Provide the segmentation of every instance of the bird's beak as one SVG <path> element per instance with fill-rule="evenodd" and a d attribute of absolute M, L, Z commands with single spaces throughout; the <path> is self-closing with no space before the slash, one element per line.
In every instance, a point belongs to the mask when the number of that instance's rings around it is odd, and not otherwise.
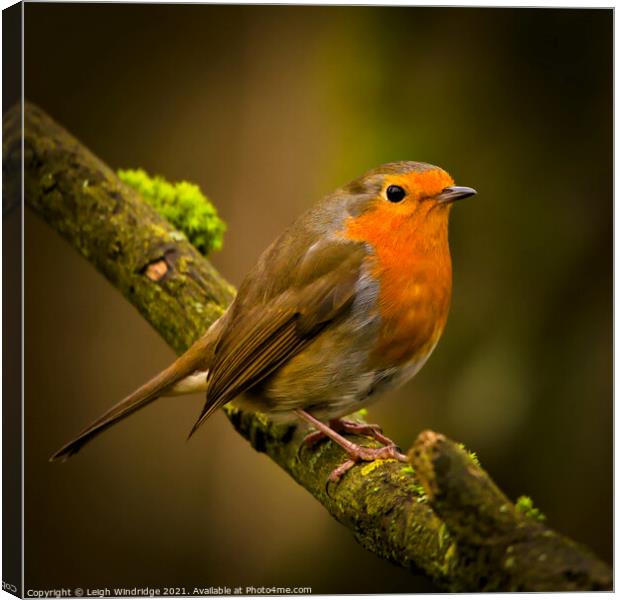
<path fill-rule="evenodd" d="M 469 187 L 459 186 L 451 186 L 443 189 L 441 193 L 436 198 L 439 203 L 444 204 L 450 204 L 454 202 L 474 195 L 477 193 L 475 189 Z"/>

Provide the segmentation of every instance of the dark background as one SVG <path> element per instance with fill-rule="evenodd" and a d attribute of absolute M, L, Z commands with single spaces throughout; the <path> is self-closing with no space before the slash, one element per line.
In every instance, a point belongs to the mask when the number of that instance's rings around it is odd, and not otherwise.
<path fill-rule="evenodd" d="M 50 113 L 112 167 L 141 167 L 169 178 L 196 181 L 213 200 L 229 226 L 224 248 L 212 261 L 236 285 L 260 252 L 293 218 L 323 194 L 380 163 L 403 158 L 441 164 L 461 184 L 475 187 L 480 195 L 453 210 L 451 230 L 455 291 L 449 325 L 432 359 L 414 380 L 370 409 L 370 417 L 406 448 L 425 427 L 440 431 L 470 446 L 511 499 L 527 493 L 547 516 L 550 526 L 584 543 L 610 562 L 612 551 L 612 10 L 66 5 L 26 4 L 26 96 Z M 316 502 L 264 456 L 254 453 L 218 413 L 189 444 L 184 441 L 202 403 L 201 396 L 164 400 L 110 431 L 66 464 L 49 464 L 46 458 L 81 427 L 172 360 L 174 354 L 106 281 L 31 213 L 26 216 L 26 579 L 28 587 L 271 585 L 312 586 L 315 593 L 431 590 L 429 583 L 367 553 Z"/>

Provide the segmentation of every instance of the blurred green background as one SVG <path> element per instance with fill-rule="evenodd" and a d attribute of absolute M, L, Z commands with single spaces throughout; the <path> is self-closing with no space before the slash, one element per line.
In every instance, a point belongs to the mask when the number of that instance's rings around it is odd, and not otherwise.
<path fill-rule="evenodd" d="M 211 258 L 218 269 L 236 286 L 267 244 L 297 215 L 319 197 L 381 162 L 404 159 L 434 162 L 480 193 L 453 210 L 451 228 L 454 275 L 453 305 L 445 335 L 428 364 L 412 382 L 370 408 L 370 416 L 406 449 L 420 431 L 430 427 L 467 444 L 511 498 L 529 493 L 554 528 L 586 544 L 609 562 L 612 554 L 612 10 L 40 4 L 25 5 L 25 95 L 46 110 L 113 168 L 133 167 L 200 184 L 229 225 L 223 250 Z M 29 212 L 26 216 L 26 583 L 30 587 L 270 585 L 311 586 L 315 593 L 411 592 L 434 589 L 427 581 L 368 554 L 323 508 L 265 457 L 254 452 L 218 413 L 188 444 L 184 440 L 202 404 L 201 396 L 164 400 L 110 431 L 66 464 L 48 464 L 47 457 L 80 428 L 173 359 L 173 353 L 118 293 L 49 228 Z"/>

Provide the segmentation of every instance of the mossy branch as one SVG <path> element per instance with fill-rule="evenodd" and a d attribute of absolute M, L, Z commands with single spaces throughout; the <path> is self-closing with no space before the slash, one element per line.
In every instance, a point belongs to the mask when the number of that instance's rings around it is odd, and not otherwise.
<path fill-rule="evenodd" d="M 263 415 L 246 414 L 230 406 L 224 410 L 235 428 L 259 451 L 267 454 L 323 504 L 336 519 L 345 525 L 365 548 L 410 570 L 427 574 L 441 588 L 454 591 L 521 590 L 525 591 L 606 590 L 612 587 L 611 569 L 583 548 L 553 531 L 510 502 L 465 449 L 431 431 L 421 433 L 410 452 L 411 467 L 392 461 L 379 461 L 354 467 L 337 486 L 325 487 L 327 476 L 343 459 L 342 451 L 329 442 L 312 449 L 300 449 L 301 428 L 271 424 Z M 25 108 L 25 203 L 59 233 L 114 284 L 178 353 L 186 349 L 225 309 L 234 296 L 234 290 L 182 235 L 86 148 L 38 108 L 28 103 Z M 7 206 L 19 195 L 21 133 L 18 107 L 4 117 L 3 165 Z"/>

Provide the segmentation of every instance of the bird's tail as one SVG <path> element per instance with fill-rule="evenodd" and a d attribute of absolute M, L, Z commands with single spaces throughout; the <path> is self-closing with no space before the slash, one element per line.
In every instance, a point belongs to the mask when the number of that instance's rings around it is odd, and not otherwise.
<path fill-rule="evenodd" d="M 167 368 L 111 408 L 83 430 L 72 440 L 66 444 L 50 457 L 50 461 L 65 460 L 77 452 L 92 439 L 116 423 L 147 405 L 161 396 L 190 393 L 206 389 L 207 372 L 213 336 L 208 333 L 196 342 L 190 349 Z"/>

